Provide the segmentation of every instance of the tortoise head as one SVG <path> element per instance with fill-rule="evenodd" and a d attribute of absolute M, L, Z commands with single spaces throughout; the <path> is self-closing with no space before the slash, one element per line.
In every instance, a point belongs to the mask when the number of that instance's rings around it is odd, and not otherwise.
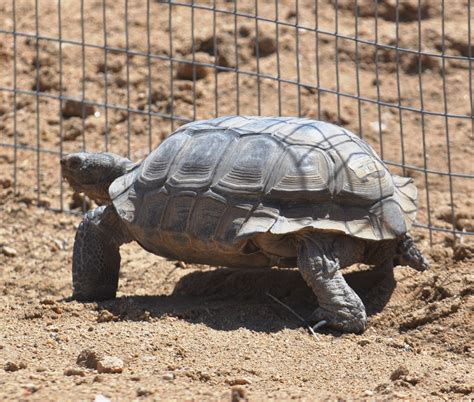
<path fill-rule="evenodd" d="M 80 152 L 66 155 L 61 159 L 62 175 L 76 192 L 82 192 L 95 201 L 100 205 L 110 203 L 111 201 L 108 191 L 109 187 L 115 179 L 129 172 L 135 165 L 129 159 L 110 153 L 96 153 Z"/>

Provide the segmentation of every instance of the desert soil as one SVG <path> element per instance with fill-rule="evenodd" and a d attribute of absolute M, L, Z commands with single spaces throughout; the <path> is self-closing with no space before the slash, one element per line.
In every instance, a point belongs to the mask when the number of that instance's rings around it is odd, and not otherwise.
<path fill-rule="evenodd" d="M 473 279 L 474 243 L 471 235 L 453 236 L 451 229 L 473 233 L 473 195 L 472 176 L 473 138 L 469 60 L 474 39 L 468 37 L 468 1 L 449 2 L 444 12 L 444 37 L 439 2 L 409 0 L 401 3 L 398 39 L 393 0 L 379 2 L 377 25 L 371 1 L 359 0 L 357 32 L 361 42 L 344 39 L 355 35 L 355 18 L 351 1 L 316 1 L 282 2 L 258 1 L 258 35 L 254 18 L 255 1 L 215 2 L 219 9 L 232 11 L 235 5 L 241 16 L 208 11 L 213 2 L 194 2 L 204 8 L 162 2 L 150 1 L 150 18 L 147 22 L 146 2 L 129 1 L 127 14 L 122 4 L 109 2 L 104 12 L 102 1 L 74 2 L 39 2 L 37 26 L 34 1 L 17 0 L 14 16 L 11 2 L 0 3 L 0 399 L 73 400 L 135 399 L 194 400 L 384 399 L 405 398 L 472 399 L 473 385 Z M 150 255 L 135 244 L 124 245 L 118 298 L 100 303 L 81 303 L 67 300 L 71 293 L 71 257 L 75 230 L 80 221 L 81 208 L 93 206 L 90 201 L 72 192 L 60 179 L 59 155 L 78 150 L 110 150 L 139 160 L 184 121 L 236 113 L 271 115 L 299 115 L 338 123 L 360 134 L 381 153 L 393 172 L 413 176 L 419 189 L 418 223 L 446 229 L 446 233 L 415 227 L 414 238 L 431 262 L 431 269 L 422 273 L 398 266 L 392 275 L 362 266 L 350 267 L 345 278 L 363 299 L 369 314 L 369 327 L 362 336 L 322 330 L 316 340 L 296 318 L 266 294 L 271 294 L 307 318 L 317 302 L 295 269 L 241 270 L 191 265 Z M 417 53 L 394 50 L 395 45 L 434 54 L 418 59 Z M 77 103 L 57 100 L 59 96 L 89 102 L 83 113 Z M 425 167 L 432 171 L 458 173 L 455 177 L 423 172 Z M 314 29 L 316 22 L 321 33 L 294 27 L 294 23 Z M 435 55 L 444 50 L 451 57 L 443 62 Z M 281 25 L 275 31 L 275 3 Z M 203 65 L 193 68 L 186 64 L 194 60 Z M 65 41 L 60 48 L 55 40 L 60 36 Z M 337 96 L 334 91 L 361 97 Z M 258 79 L 250 73 L 257 71 L 265 77 Z M 146 58 L 148 50 L 158 58 Z M 377 51 L 371 43 L 377 36 Z M 17 88 L 16 97 L 7 89 Z M 421 116 L 420 107 L 430 112 Z M 10 31 L 22 32 L 14 38 Z M 124 48 L 134 52 L 127 57 Z"/>

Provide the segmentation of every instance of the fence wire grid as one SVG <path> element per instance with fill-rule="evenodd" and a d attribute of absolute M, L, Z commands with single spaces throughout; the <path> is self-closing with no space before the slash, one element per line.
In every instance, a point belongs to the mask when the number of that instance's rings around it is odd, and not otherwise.
<path fill-rule="evenodd" d="M 0 3 L 0 159 L 3 187 L 11 186 L 17 197 L 56 210 L 71 210 L 78 207 L 61 179 L 59 160 L 63 154 L 80 150 L 117 152 L 136 160 L 142 158 L 172 131 L 185 122 L 231 114 L 301 116 L 333 122 L 353 131 L 371 144 L 394 173 L 414 177 L 419 190 L 418 226 L 429 233 L 430 240 L 437 234 L 473 235 L 471 198 L 474 194 L 472 165 L 474 133 L 472 9 L 471 0 L 454 2 L 421 0 L 219 1 L 125 1 L 97 0 L 66 1 L 13 0 Z"/>

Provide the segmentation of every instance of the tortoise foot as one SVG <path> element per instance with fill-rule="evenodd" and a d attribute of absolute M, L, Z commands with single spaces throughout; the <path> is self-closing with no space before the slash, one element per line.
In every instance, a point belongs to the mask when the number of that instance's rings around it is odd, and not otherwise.
<path fill-rule="evenodd" d="M 352 333 L 361 333 L 365 330 L 367 323 L 367 318 L 365 309 L 356 308 L 356 309 L 343 308 L 331 311 L 322 307 L 318 307 L 310 316 L 309 321 L 317 323 L 312 327 L 315 331 L 323 327 L 328 327 L 340 331 Z"/>

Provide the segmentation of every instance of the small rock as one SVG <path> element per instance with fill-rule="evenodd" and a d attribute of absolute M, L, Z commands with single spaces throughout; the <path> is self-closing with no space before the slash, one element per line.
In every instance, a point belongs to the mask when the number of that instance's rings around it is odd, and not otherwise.
<path fill-rule="evenodd" d="M 93 378 L 93 382 L 101 383 L 105 381 L 105 377 L 102 375 L 97 375 Z"/>
<path fill-rule="evenodd" d="M 7 361 L 4 366 L 4 370 L 10 372 L 14 372 L 19 370 L 24 369 L 27 367 L 26 363 L 22 362 L 17 362 Z"/>
<path fill-rule="evenodd" d="M 33 393 L 37 392 L 39 389 L 40 388 L 36 385 L 32 383 L 29 383 L 22 385 L 22 389 L 23 388 L 27 391 L 32 394 Z"/>
<path fill-rule="evenodd" d="M 454 246 L 453 258 L 455 261 L 459 261 L 471 259 L 474 257 L 474 247 L 463 244 L 459 244 L 459 245 Z"/>
<path fill-rule="evenodd" d="M 100 323 L 115 321 L 117 320 L 117 317 L 114 315 L 109 311 L 105 309 L 100 311 L 97 318 L 97 322 Z"/>
<path fill-rule="evenodd" d="M 248 398 L 246 394 L 246 390 L 244 388 L 240 387 L 233 387 L 231 391 L 231 402 L 244 402 L 248 401 Z"/>
<path fill-rule="evenodd" d="M 452 392 L 465 395 L 469 395 L 473 393 L 474 392 L 474 388 L 472 385 L 466 384 L 453 384 L 446 388 L 444 387 L 440 390 L 443 392 Z"/>
<path fill-rule="evenodd" d="M 371 343 L 370 340 L 366 339 L 362 339 L 357 342 L 359 344 L 357 345 L 364 346 L 365 346 Z"/>
<path fill-rule="evenodd" d="M 101 394 L 97 394 L 95 397 L 94 402 L 111 402 L 111 400 L 105 396 Z"/>
<path fill-rule="evenodd" d="M 404 376 L 408 375 L 409 373 L 408 369 L 404 366 L 400 366 L 394 371 L 393 371 L 390 377 L 391 381 L 395 381 L 399 379 Z"/>
<path fill-rule="evenodd" d="M 143 311 L 138 317 L 140 321 L 143 321 L 150 322 L 152 318 L 151 319 L 151 315 L 149 311 Z"/>
<path fill-rule="evenodd" d="M 365 390 L 363 393 L 364 396 L 373 396 L 374 394 L 374 392 L 370 390 Z"/>
<path fill-rule="evenodd" d="M 73 141 L 77 138 L 81 136 L 83 132 L 82 127 L 78 126 L 72 126 L 67 128 L 66 128 L 63 133 L 63 140 L 66 141 Z"/>
<path fill-rule="evenodd" d="M 37 78 L 32 86 L 32 90 L 36 91 L 37 90 L 41 92 L 47 92 L 51 90 L 60 90 L 58 75 L 54 70 L 47 68 L 45 69 L 41 69 Z M 63 86 L 63 90 L 65 89 Z"/>
<path fill-rule="evenodd" d="M 8 178 L 0 178 L 0 187 L 4 188 L 4 189 L 8 188 L 12 186 L 12 180 L 11 180 Z"/>
<path fill-rule="evenodd" d="M 174 373 L 170 372 L 168 372 L 163 374 L 162 379 L 168 381 L 172 381 L 176 378 L 175 377 Z"/>
<path fill-rule="evenodd" d="M 69 367 L 71 368 L 66 368 L 64 371 L 64 375 L 69 376 L 79 376 L 84 377 L 85 375 L 85 374 L 84 370 L 77 368 Z"/>
<path fill-rule="evenodd" d="M 105 357 L 99 360 L 97 364 L 97 371 L 100 373 L 111 373 L 115 374 L 124 372 L 123 371 L 124 365 L 124 361 L 117 357 L 111 356 L 105 356 Z"/>
<path fill-rule="evenodd" d="M 82 351 L 81 351 L 77 358 L 76 363 L 80 366 L 88 368 L 95 369 L 97 368 L 98 361 L 99 359 L 98 354 L 94 351 L 87 349 Z"/>
<path fill-rule="evenodd" d="M 7 246 L 3 246 L 1 250 L 2 254 L 8 257 L 12 257 L 12 258 L 17 256 L 17 250 L 11 247 Z"/>
<path fill-rule="evenodd" d="M 213 67 L 203 65 L 188 63 L 180 63 L 177 67 L 177 78 L 185 80 L 197 80 L 202 79 L 209 75 L 213 71 Z M 213 59 L 210 55 L 204 52 L 196 52 L 194 58 L 195 63 L 214 65 Z"/>
<path fill-rule="evenodd" d="M 62 112 L 63 116 L 67 118 L 70 117 L 86 117 L 94 114 L 95 110 L 94 106 L 89 104 L 83 103 L 82 101 L 74 100 L 67 100 L 64 105 Z"/>
<path fill-rule="evenodd" d="M 177 261 L 175 264 L 176 267 L 179 268 L 186 269 L 186 267 L 187 267 L 185 262 L 183 261 Z"/>
<path fill-rule="evenodd" d="M 56 252 L 64 249 L 65 243 L 64 245 L 64 240 L 62 241 L 58 239 L 54 239 L 50 248 L 52 250 L 50 251 Z"/>
<path fill-rule="evenodd" d="M 239 33 L 240 37 L 246 37 L 250 36 L 251 32 L 251 28 L 247 25 L 241 25 L 239 29 Z"/>
<path fill-rule="evenodd" d="M 414 386 L 420 382 L 420 378 L 415 376 L 409 375 L 403 377 L 403 381 L 410 384 Z"/>
<path fill-rule="evenodd" d="M 249 379 L 245 378 L 235 378 L 233 379 L 227 379 L 225 382 L 230 385 L 232 386 L 235 385 L 250 385 L 251 383 L 251 381 Z"/>
<path fill-rule="evenodd" d="M 116 59 L 114 60 L 107 60 L 107 65 L 105 64 L 105 60 L 104 62 L 100 62 L 97 66 L 97 71 L 102 73 L 106 73 L 107 71 L 114 72 L 116 73 L 121 71 L 123 67 L 123 65 L 121 61 Z"/>
<path fill-rule="evenodd" d="M 44 305 L 48 305 L 51 306 L 56 304 L 56 301 L 54 299 L 50 298 L 47 298 L 40 300 L 40 304 Z"/>
<path fill-rule="evenodd" d="M 387 127 L 386 124 L 382 123 L 381 122 L 379 126 L 379 122 L 375 121 L 371 122 L 369 124 L 370 129 L 375 133 L 378 134 L 379 132 L 382 133 L 386 132 Z"/>
<path fill-rule="evenodd" d="M 382 394 L 387 394 L 391 392 L 392 388 L 392 386 L 388 383 L 381 383 L 375 387 L 375 391 Z"/>
<path fill-rule="evenodd" d="M 211 375 L 209 373 L 200 371 L 198 373 L 198 377 L 200 381 L 205 382 L 209 381 L 211 379 Z"/>
<path fill-rule="evenodd" d="M 235 52 L 233 51 L 234 43 L 234 39 L 232 36 L 222 35 L 212 35 L 204 38 L 200 38 L 196 41 L 197 45 L 195 50 L 199 52 L 204 52 L 210 55 L 215 57 L 215 63 L 217 66 L 230 67 L 235 67 Z"/>
<path fill-rule="evenodd" d="M 258 57 L 263 57 L 268 56 L 276 52 L 277 46 L 275 38 L 267 33 L 266 31 L 260 29 L 258 37 L 254 37 L 251 42 L 251 45 L 253 50 L 253 54 Z"/>
<path fill-rule="evenodd" d="M 150 94 L 149 95 L 149 102 L 152 103 L 167 101 L 169 96 L 168 93 L 168 89 L 162 85 L 158 85 L 158 86 L 152 89 Z"/>
<path fill-rule="evenodd" d="M 152 394 L 152 391 L 149 390 L 143 387 L 139 387 L 137 390 L 137 396 L 148 396 Z"/>

